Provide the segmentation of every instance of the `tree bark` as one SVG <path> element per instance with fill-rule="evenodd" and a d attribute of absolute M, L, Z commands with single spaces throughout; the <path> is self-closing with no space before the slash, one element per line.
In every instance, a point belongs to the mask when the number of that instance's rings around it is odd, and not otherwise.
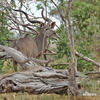
<path fill-rule="evenodd" d="M 68 85 L 69 87 L 68 76 L 66 75 L 66 71 L 60 72 L 49 69 L 45 71 L 37 72 L 29 71 L 16 73 L 9 75 L 1 76 L 0 79 L 0 93 L 4 93 L 17 92 L 26 92 L 34 94 L 50 93 L 64 94 L 68 94 Z"/>
<path fill-rule="evenodd" d="M 74 44 L 73 31 L 71 20 L 70 13 L 71 6 L 72 4 L 72 0 L 69 0 L 68 3 L 68 5 L 66 6 L 68 6 L 66 11 L 68 24 L 68 36 L 70 45 L 70 49 L 72 60 L 72 65 L 76 73 L 77 71 L 77 62 L 75 54 Z M 66 27 L 67 29 L 67 26 Z"/>

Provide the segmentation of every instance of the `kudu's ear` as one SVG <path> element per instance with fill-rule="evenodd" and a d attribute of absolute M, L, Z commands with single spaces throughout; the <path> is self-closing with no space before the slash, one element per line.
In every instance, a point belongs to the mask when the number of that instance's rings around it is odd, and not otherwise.
<path fill-rule="evenodd" d="M 56 24 L 57 23 L 53 22 L 51 24 L 51 28 L 54 28 Z"/>
<path fill-rule="evenodd" d="M 40 25 L 41 28 L 44 28 L 42 27 L 46 24 L 42 23 Z"/>
<path fill-rule="evenodd" d="M 26 33 L 24 36 L 25 39 L 28 35 L 29 37 L 29 33 Z"/>

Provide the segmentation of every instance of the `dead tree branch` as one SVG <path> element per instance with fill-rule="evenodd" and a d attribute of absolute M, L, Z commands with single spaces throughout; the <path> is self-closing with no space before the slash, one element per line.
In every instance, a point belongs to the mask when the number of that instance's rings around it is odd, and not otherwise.
<path fill-rule="evenodd" d="M 76 51 L 75 53 L 76 55 L 77 56 L 89 62 L 90 62 L 100 68 L 100 63 L 97 62 L 87 57 Z"/>
<path fill-rule="evenodd" d="M 30 19 L 27 13 L 19 9 L 20 10 L 13 9 L 12 10 L 16 11 L 21 12 L 25 15 L 28 21 L 32 23 L 37 23 L 41 24 L 42 22 L 41 21 L 33 20 Z"/>
<path fill-rule="evenodd" d="M 33 72 L 31 71 L 16 73 L 13 74 L 0 77 L 0 93 L 4 93 L 17 92 L 27 92 L 33 94 L 51 93 L 62 94 L 68 94 L 68 85 L 69 85 L 67 76 L 65 75 L 63 74 L 65 73 L 58 73 L 52 70 L 46 70 L 48 71 L 40 72 Z"/>

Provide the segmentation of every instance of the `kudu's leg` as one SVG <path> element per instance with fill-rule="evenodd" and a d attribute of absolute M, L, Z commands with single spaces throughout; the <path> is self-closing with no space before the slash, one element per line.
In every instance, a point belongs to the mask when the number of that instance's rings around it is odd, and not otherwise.
<path fill-rule="evenodd" d="M 45 60 L 49 60 L 48 59 L 45 53 L 44 55 L 43 55 Z M 46 65 L 45 63 L 45 67 L 46 67 L 48 66 L 48 62 Z M 46 49 L 44 53 L 48 52 L 47 51 L 47 49 Z"/>
<path fill-rule="evenodd" d="M 17 71 L 17 62 L 13 60 L 13 66 L 16 73 Z"/>
<path fill-rule="evenodd" d="M 44 59 L 47 60 L 48 60 L 46 55 L 44 55 Z M 49 63 L 45 64 L 45 67 L 49 66 L 48 65 L 48 64 Z"/>

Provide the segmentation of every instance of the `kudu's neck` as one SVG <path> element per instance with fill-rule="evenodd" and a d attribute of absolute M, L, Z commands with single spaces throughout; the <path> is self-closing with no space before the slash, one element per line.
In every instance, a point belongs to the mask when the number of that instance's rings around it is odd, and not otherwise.
<path fill-rule="evenodd" d="M 47 39 L 42 31 L 40 34 L 36 36 L 35 40 L 37 45 L 38 51 L 39 52 L 44 51 L 47 45 Z"/>

